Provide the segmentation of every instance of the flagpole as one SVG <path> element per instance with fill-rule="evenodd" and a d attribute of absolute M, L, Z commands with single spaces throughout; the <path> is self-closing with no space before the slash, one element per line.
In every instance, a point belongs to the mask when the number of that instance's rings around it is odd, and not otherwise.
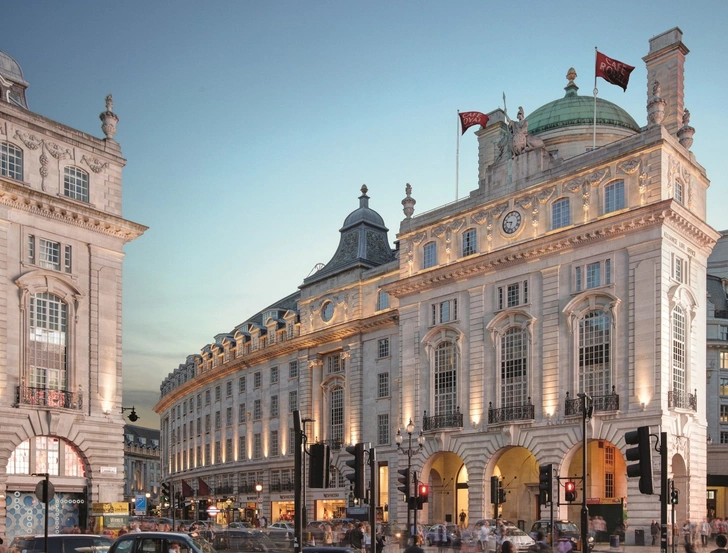
<path fill-rule="evenodd" d="M 597 56 L 598 49 L 595 45 L 595 56 L 594 89 L 593 93 L 594 95 L 594 106 L 593 129 L 593 150 L 597 149 L 596 148 L 596 132 L 597 104 L 597 96 L 598 92 L 597 85 L 597 74 L 596 70 Z"/>
<path fill-rule="evenodd" d="M 457 110 L 456 133 L 456 170 L 455 193 L 455 200 L 458 201 L 459 172 L 459 155 L 460 133 L 460 123 L 459 110 Z"/>

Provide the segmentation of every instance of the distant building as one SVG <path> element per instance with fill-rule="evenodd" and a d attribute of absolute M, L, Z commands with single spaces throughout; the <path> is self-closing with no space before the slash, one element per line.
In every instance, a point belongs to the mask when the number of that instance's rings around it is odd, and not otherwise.
<path fill-rule="evenodd" d="M 306 490 L 308 520 L 343 516 L 353 504 L 347 480 L 344 445 L 367 441 L 376 447 L 379 497 L 374 498 L 384 517 L 404 525 L 409 515 L 398 488 L 398 473 L 411 458 L 396 447 L 414 448 L 411 463 L 419 479 L 430 486 L 429 501 L 418 515 L 420 523 L 455 522 L 463 509 L 469 522 L 500 516 L 529 525 L 550 511 L 539 505 L 539 465 L 552 464 L 555 478 L 552 491 L 557 517 L 580 521 L 581 498 L 587 497 L 590 515 L 603 517 L 610 534 L 628 518 L 627 544 L 635 542 L 635 530 L 647 531 L 659 512 L 660 464 L 653 450 L 654 494 L 641 494 L 637 478 L 627 478 L 625 433 L 646 425 L 655 436 L 665 431 L 668 474 L 680 492 L 677 520 L 700 520 L 706 513 L 708 423 L 706 419 L 706 288 L 708 257 L 720 235 L 705 222 L 708 178 L 690 150 L 693 130 L 684 103 L 683 69 L 687 52 L 677 27 L 651 39 L 645 61 L 648 79 L 644 125 L 612 102 L 579 93 L 574 69 L 568 71 L 564 96 L 515 119 L 499 109 L 489 113 L 489 124 L 476 132 L 479 148 L 479 182 L 466 198 L 414 215 L 414 188 L 406 186 L 396 248 L 390 249 L 385 221 L 370 208 L 367 187 L 340 230 L 340 243 L 331 260 L 302 283 L 299 290 L 246 320 L 191 356 L 163 381 L 156 411 L 160 414 L 165 478 L 221 509 L 220 520 L 252 515 L 258 506 L 270 521 L 290 517 L 293 506 L 293 409 L 303 413 L 308 442 L 327 442 L 333 450 L 330 488 Z M 587 426 L 587 486 L 582 483 L 584 401 L 594 408 Z M 568 479 L 576 482 L 577 503 L 567 505 L 562 489 Z M 494 500 L 494 478 L 504 491 L 505 502 Z"/>
<path fill-rule="evenodd" d="M 110 96 L 100 117 L 105 138 L 99 139 L 29 111 L 26 93 L 28 86 L 19 64 L 9 55 L 0 51 L 0 312 L 0 493 L 5 500 L 0 503 L 0 536 L 44 532 L 43 506 L 35 499 L 36 473 L 49 473 L 56 492 L 51 507 L 54 533 L 68 526 L 86 527 L 89 503 L 122 501 L 124 478 L 121 402 L 122 266 L 124 245 L 140 236 L 147 228 L 122 218 L 122 169 L 126 162 L 114 137 L 117 119 Z"/>
<path fill-rule="evenodd" d="M 708 516 L 728 517 L 728 231 L 723 231 L 708 261 L 707 303 L 707 383 L 706 414 L 708 425 L 707 471 L 707 488 Z"/>
<path fill-rule="evenodd" d="M 159 505 L 161 478 L 160 439 L 160 431 L 156 429 L 151 429 L 129 424 L 125 424 L 124 429 L 124 466 L 126 478 L 124 484 L 124 500 L 133 505 L 137 496 L 149 494 L 154 505 Z"/>

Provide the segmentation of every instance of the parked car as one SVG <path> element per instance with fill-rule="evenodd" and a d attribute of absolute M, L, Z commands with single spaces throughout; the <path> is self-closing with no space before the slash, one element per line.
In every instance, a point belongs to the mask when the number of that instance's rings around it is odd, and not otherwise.
<path fill-rule="evenodd" d="M 116 539 L 109 549 L 108 553 L 169 553 L 171 543 L 177 543 L 180 547 L 180 553 L 217 553 L 213 546 L 207 541 L 198 535 L 173 532 L 132 532 L 123 535 Z"/>
<path fill-rule="evenodd" d="M 76 553 L 80 552 L 87 553 L 106 553 L 114 542 L 114 540 L 106 536 L 82 534 L 49 534 L 48 539 L 48 553 Z M 9 551 L 19 551 L 23 553 L 41 553 L 45 552 L 45 543 L 43 535 L 24 535 L 15 537 L 10 544 Z"/>
<path fill-rule="evenodd" d="M 523 552 L 527 551 L 529 547 L 535 544 L 535 540 L 530 536 L 515 526 L 508 526 L 504 525 L 502 528 L 502 534 L 500 535 L 496 532 L 489 532 L 487 539 L 487 552 L 494 553 L 498 550 L 498 546 L 504 541 L 510 541 L 517 552 Z"/>
<path fill-rule="evenodd" d="M 266 530 L 266 532 L 271 538 L 280 539 L 292 539 L 294 536 L 295 530 L 292 524 L 283 521 L 279 521 L 269 525 Z"/>
<path fill-rule="evenodd" d="M 435 524 L 429 528 L 425 535 L 425 542 L 427 546 L 440 543 L 441 536 L 445 537 L 448 546 L 459 546 L 461 543 L 461 534 L 459 526 L 452 524 Z"/>
<path fill-rule="evenodd" d="M 245 521 L 234 521 L 236 522 L 231 522 L 228 524 L 228 528 L 247 529 L 253 529 L 254 527 L 251 522 Z"/>
<path fill-rule="evenodd" d="M 559 540 L 559 535 L 563 534 L 571 541 L 574 550 L 581 550 L 581 535 L 579 527 L 573 522 L 566 520 L 555 520 L 554 525 L 556 529 L 556 534 L 553 538 L 553 543 Z M 533 539 L 536 539 L 536 535 L 540 530 L 546 538 L 548 543 L 552 543 L 551 529 L 550 520 L 539 520 L 533 523 L 531 530 L 529 534 Z M 588 544 L 588 551 L 592 550 L 594 546 L 594 541 L 593 537 L 589 537 Z"/>

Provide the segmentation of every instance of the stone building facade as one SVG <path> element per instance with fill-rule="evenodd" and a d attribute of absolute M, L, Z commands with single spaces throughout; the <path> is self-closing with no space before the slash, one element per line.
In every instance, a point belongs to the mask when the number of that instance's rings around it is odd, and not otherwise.
<path fill-rule="evenodd" d="M 552 464 L 556 480 L 553 491 L 558 517 L 578 521 L 582 497 L 586 495 L 591 515 L 604 518 L 609 532 L 626 523 L 628 544 L 659 515 L 659 462 L 654 458 L 655 495 L 640 495 L 637 480 L 626 478 L 625 433 L 642 425 L 667 434 L 668 474 L 681 492 L 677 520 L 702 518 L 706 512 L 706 285 L 708 256 L 720 235 L 705 223 L 708 178 L 690 150 L 693 131 L 683 105 L 683 66 L 687 50 L 677 27 L 652 39 L 645 60 L 648 77 L 647 125 L 641 125 L 615 103 L 578 94 L 575 70 L 568 71 L 564 96 L 514 121 L 501 109 L 490 112 L 488 125 L 478 131 L 479 183 L 468 197 L 415 216 L 415 191 L 408 185 L 395 250 L 389 251 L 385 223 L 370 207 L 366 188 L 342 228 L 339 248 L 330 262 L 302 283 L 298 292 L 259 313 L 190 357 L 163 381 L 159 404 L 167 479 L 197 488 L 197 497 L 221 504 L 218 489 L 225 488 L 229 512 L 217 516 L 243 516 L 256 504 L 270 521 L 287 517 L 293 502 L 292 410 L 302 411 L 309 441 L 326 441 L 335 448 L 330 489 L 306 491 L 308 519 L 343 516 L 351 505 L 342 445 L 368 441 L 376 448 L 381 516 L 404 524 L 409 515 L 397 489 L 397 471 L 411 463 L 420 480 L 430 486 L 429 501 L 419 515 L 421 522 L 458 521 L 462 511 L 470 522 L 499 515 L 527 527 L 548 512 L 538 504 L 539 465 Z M 594 411 L 587 424 L 587 482 L 582 483 L 583 395 L 590 396 Z M 424 446 L 405 456 L 396 445 L 411 421 Z M 577 504 L 566 504 L 562 489 L 567 480 L 577 481 Z M 494 505 L 490 489 L 495 477 L 507 501 Z"/>
<path fill-rule="evenodd" d="M 55 533 L 68 526 L 86 526 L 88 503 L 121 501 L 124 483 L 121 395 L 122 264 L 124 244 L 140 236 L 147 228 L 122 218 L 122 169 L 126 162 L 114 136 L 117 120 L 110 95 L 100 116 L 105 137 L 101 140 L 29 111 L 26 95 L 27 84 L 20 65 L 9 55 L 0 51 L 0 316 L 0 418 L 0 492 L 6 500 L 0 503 L 0 535 L 43 532 L 43 510 L 32 494 L 39 479 L 34 473 L 48 473 L 57 493 L 50 505 Z"/>

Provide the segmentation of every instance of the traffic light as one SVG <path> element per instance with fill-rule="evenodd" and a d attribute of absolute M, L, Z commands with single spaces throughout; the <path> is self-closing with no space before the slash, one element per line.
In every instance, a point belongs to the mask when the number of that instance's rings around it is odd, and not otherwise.
<path fill-rule="evenodd" d="M 161 503 L 168 503 L 170 499 L 170 484 L 167 482 L 163 482 L 161 485 L 161 492 L 160 497 Z"/>
<path fill-rule="evenodd" d="M 418 490 L 417 503 L 418 509 L 422 509 L 424 503 L 428 503 L 429 491 L 429 485 L 421 483 L 418 486 Z"/>
<path fill-rule="evenodd" d="M 627 470 L 628 477 L 639 477 L 639 489 L 640 493 L 648 495 L 653 493 L 652 459 L 649 426 L 643 426 L 625 434 L 625 442 L 629 445 L 637 446 L 627 449 L 625 454 L 628 461 L 637 461 L 637 463 L 628 465 Z"/>
<path fill-rule="evenodd" d="M 674 481 L 670 479 L 670 504 L 675 505 L 679 504 L 679 491 L 678 489 L 674 487 Z"/>
<path fill-rule="evenodd" d="M 552 489 L 553 471 L 552 464 L 547 464 L 545 465 L 539 465 L 539 502 L 541 505 L 545 505 L 551 502 Z"/>
<path fill-rule="evenodd" d="M 309 449 L 309 488 L 329 488 L 330 449 L 327 444 L 316 443 L 311 445 Z"/>
<path fill-rule="evenodd" d="M 499 499 L 499 495 L 498 491 L 500 486 L 500 482 L 498 476 L 492 476 L 490 480 L 491 480 L 491 488 L 490 486 L 491 494 L 491 503 L 496 504 L 500 503 Z"/>
<path fill-rule="evenodd" d="M 365 443 L 357 443 L 356 445 L 346 447 L 346 451 L 354 456 L 354 459 L 346 461 L 346 465 L 354 469 L 354 474 L 346 474 L 346 478 L 353 483 L 353 492 L 355 498 L 362 499 L 366 499 L 365 476 Z"/>
<path fill-rule="evenodd" d="M 576 485 L 574 481 L 567 481 L 565 485 L 565 500 L 568 502 L 575 502 L 577 497 L 576 489 Z"/>
<path fill-rule="evenodd" d="M 410 491 L 410 484 L 411 480 L 410 473 L 410 468 L 398 470 L 398 491 L 404 495 L 404 501 L 409 505 L 411 496 Z"/>

